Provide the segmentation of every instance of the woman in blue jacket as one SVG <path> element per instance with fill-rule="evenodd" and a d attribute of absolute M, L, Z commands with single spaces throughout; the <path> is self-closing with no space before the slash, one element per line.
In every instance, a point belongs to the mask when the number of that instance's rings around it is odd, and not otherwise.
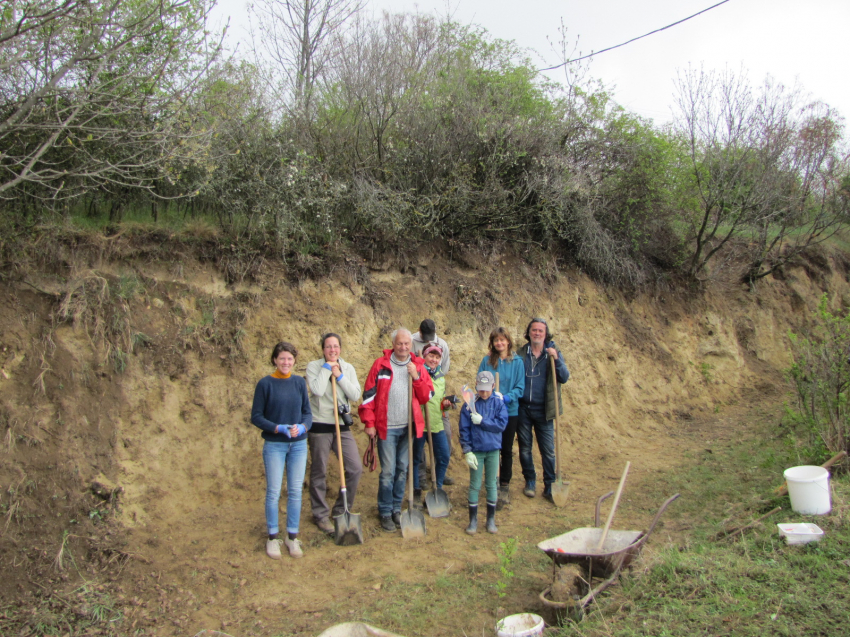
<path fill-rule="evenodd" d="M 469 525 L 466 529 L 466 533 L 475 534 L 477 530 L 477 516 L 479 493 L 484 472 L 487 503 L 487 532 L 496 533 L 495 514 L 498 496 L 497 481 L 497 473 L 502 435 L 508 420 L 507 409 L 502 399 L 494 395 L 494 376 L 490 371 L 477 373 L 476 382 L 477 397 L 471 411 L 469 404 L 464 404 L 460 413 L 459 429 L 461 448 L 470 470 L 470 483 L 468 495 Z"/>
<path fill-rule="evenodd" d="M 499 380 L 496 395 L 501 395 L 508 410 L 508 422 L 502 436 L 499 470 L 499 489 L 497 510 L 510 502 L 509 486 L 512 476 L 513 447 L 519 419 L 518 414 L 519 400 L 523 395 L 525 384 L 525 372 L 523 360 L 513 355 L 513 341 L 508 331 L 500 326 L 492 331 L 489 338 L 489 354 L 482 359 L 478 371 L 488 371 L 498 375 Z"/>

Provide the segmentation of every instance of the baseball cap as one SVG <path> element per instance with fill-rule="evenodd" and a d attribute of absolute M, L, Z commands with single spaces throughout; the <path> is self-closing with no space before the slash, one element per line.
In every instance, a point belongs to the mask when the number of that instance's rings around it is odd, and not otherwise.
<path fill-rule="evenodd" d="M 481 391 L 493 391 L 495 383 L 493 374 L 488 371 L 483 371 L 478 374 L 476 378 L 476 390 Z"/>

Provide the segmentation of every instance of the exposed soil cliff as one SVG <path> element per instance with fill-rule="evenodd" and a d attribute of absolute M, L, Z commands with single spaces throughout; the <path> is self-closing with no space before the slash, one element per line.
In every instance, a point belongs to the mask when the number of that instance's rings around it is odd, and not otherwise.
<path fill-rule="evenodd" d="M 707 422 L 728 436 L 735 424 L 721 425 L 724 415 L 754 403 L 779 404 L 787 389 L 782 373 L 789 363 L 787 331 L 804 331 L 820 296 L 827 292 L 835 309 L 850 306 L 846 266 L 840 259 L 813 256 L 751 290 L 732 285 L 687 294 L 670 290 L 628 297 L 597 285 L 577 271 L 553 275 L 545 266 L 535 269 L 511 254 L 422 257 L 401 267 L 368 266 L 355 258 L 339 261 L 324 278 L 293 281 L 288 266 L 270 261 L 253 263 L 251 281 L 233 282 L 235 266 L 206 262 L 173 246 L 138 246 L 129 241 L 102 251 L 64 247 L 61 267 L 15 273 L 0 284 L 0 416 L 4 430 L 0 458 L 0 526 L 1 600 L 26 606 L 33 595 L 74 591 L 83 577 L 107 587 L 124 616 L 119 634 L 187 635 L 206 626 L 240 634 L 314 634 L 340 618 L 359 616 L 380 598 L 385 578 L 431 580 L 447 573 L 476 573 L 476 565 L 494 563 L 498 543 L 511 536 L 533 543 L 567 527 L 588 523 L 596 497 L 615 485 L 625 460 L 632 460 L 631 483 L 637 485 L 682 462 L 684 452 L 712 437 Z M 310 524 L 309 501 L 305 496 L 302 518 L 305 558 L 272 562 L 264 556 L 262 440 L 248 418 L 255 382 L 268 372 L 269 349 L 282 338 L 299 346 L 298 373 L 320 355 L 319 334 L 332 329 L 343 336 L 343 357 L 355 366 L 361 381 L 397 326 L 416 330 L 422 318 L 432 317 L 453 351 L 449 393 L 472 381 L 492 326 L 506 325 L 519 345 L 529 317 L 546 317 L 570 369 L 561 450 L 571 484 L 571 505 L 562 511 L 522 496 L 514 485 L 514 502 L 499 515 L 500 535 L 464 535 L 467 472 L 456 457 L 449 471 L 458 481 L 448 489 L 454 508 L 449 518 L 429 521 L 427 538 L 414 543 L 380 532 L 375 518 L 377 474 L 365 475 L 354 510 L 362 514 L 367 543 L 359 547 L 337 547 Z M 622 503 L 621 519 L 641 525 L 656 503 L 635 497 Z M 469 629 L 486 624 L 493 608 L 470 613 Z M 535 590 L 512 602 L 519 609 L 534 602 Z M 659 538 L 678 534 L 674 515 Z M 428 634 L 458 634 L 436 624 Z"/>

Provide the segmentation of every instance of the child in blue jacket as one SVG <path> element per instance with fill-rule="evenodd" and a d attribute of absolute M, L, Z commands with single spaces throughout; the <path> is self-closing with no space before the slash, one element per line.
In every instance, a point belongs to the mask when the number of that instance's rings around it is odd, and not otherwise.
<path fill-rule="evenodd" d="M 503 399 L 494 394 L 494 375 L 488 371 L 478 372 L 476 379 L 477 397 L 474 402 L 474 414 L 467 403 L 460 411 L 459 431 L 461 447 L 470 470 L 470 483 L 468 495 L 469 525 L 466 529 L 466 533 L 475 534 L 477 530 L 477 516 L 479 493 L 484 472 L 487 503 L 487 532 L 496 533 L 495 512 L 498 499 L 498 478 L 499 460 L 502 438 L 502 433 L 507 425 L 508 411 Z"/>

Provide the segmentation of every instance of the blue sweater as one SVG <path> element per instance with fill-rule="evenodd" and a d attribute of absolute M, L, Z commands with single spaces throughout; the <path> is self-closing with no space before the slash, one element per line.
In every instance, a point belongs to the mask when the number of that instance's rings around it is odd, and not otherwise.
<path fill-rule="evenodd" d="M 525 384 L 525 367 L 522 359 L 515 355 L 509 360 L 499 359 L 497 368 L 492 367 L 489 363 L 489 356 L 485 356 L 479 366 L 478 372 L 488 371 L 494 374 L 499 373 L 499 391 L 504 395 L 510 395 L 510 401 L 507 406 L 509 416 L 518 416 L 519 399 L 523 396 Z"/>
<path fill-rule="evenodd" d="M 474 425 L 471 421 L 471 415 L 468 405 L 464 404 L 460 412 L 459 425 L 460 440 L 463 453 L 492 451 L 501 449 L 502 433 L 507 425 L 508 415 L 507 408 L 503 401 L 492 394 L 486 401 L 476 397 L 475 404 L 476 411 L 482 416 L 482 422 L 478 425 Z"/>
<path fill-rule="evenodd" d="M 261 379 L 256 386 L 251 413 L 251 422 L 262 430 L 262 437 L 266 440 L 276 442 L 292 442 L 307 439 L 307 434 L 293 438 L 280 433 L 273 433 L 278 425 L 302 424 L 309 431 L 312 424 L 312 415 L 306 383 L 303 377 L 293 375 L 286 379 L 276 378 L 270 375 Z"/>

